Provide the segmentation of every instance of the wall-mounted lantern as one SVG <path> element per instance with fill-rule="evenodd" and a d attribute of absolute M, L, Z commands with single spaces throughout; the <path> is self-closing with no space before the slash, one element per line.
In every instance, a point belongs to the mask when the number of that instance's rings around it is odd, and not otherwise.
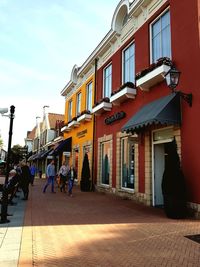
<path fill-rule="evenodd" d="M 166 82 L 168 87 L 173 91 L 171 92 L 175 92 L 177 90 L 175 90 L 179 82 L 180 74 L 182 72 L 178 71 L 175 67 L 172 67 L 165 75 Z M 179 92 L 181 97 L 188 103 L 191 108 L 192 104 L 192 95 L 191 93 L 189 94 L 184 93 L 180 91 Z"/>

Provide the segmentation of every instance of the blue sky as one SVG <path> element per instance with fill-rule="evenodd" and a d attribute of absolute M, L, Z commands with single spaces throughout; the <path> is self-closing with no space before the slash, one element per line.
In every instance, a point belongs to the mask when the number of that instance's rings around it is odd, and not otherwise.
<path fill-rule="evenodd" d="M 113 15 L 119 1 L 117 0 L 78 0 L 74 1 L 60 0 L 0 0 L 0 104 L 0 108 L 9 107 L 13 104 L 16 108 L 13 131 L 12 145 L 19 144 L 24 146 L 24 139 L 27 131 L 32 129 L 36 123 L 36 116 L 42 116 L 43 108 L 44 105 L 50 105 L 49 112 L 60 113 L 64 113 L 64 98 L 59 94 L 70 78 L 72 68 L 76 63 L 79 67 L 92 52 L 110 29 Z M 7 148 L 9 125 L 9 119 L 0 116 L 0 133 L 4 143 L 4 148 Z"/>

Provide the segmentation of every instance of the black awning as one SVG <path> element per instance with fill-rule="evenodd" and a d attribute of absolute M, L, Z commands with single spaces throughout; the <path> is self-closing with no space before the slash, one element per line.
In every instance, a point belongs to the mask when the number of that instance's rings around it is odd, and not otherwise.
<path fill-rule="evenodd" d="M 28 158 L 28 162 L 29 161 L 35 160 L 38 155 L 36 152 L 35 154 L 34 154 Z"/>
<path fill-rule="evenodd" d="M 156 100 L 144 106 L 122 127 L 122 131 L 131 132 L 137 132 L 141 130 L 143 128 L 149 125 L 155 124 L 168 125 L 180 125 L 181 123 L 181 119 L 180 98 L 180 94 L 178 93 L 173 93 L 169 95 Z"/>
<path fill-rule="evenodd" d="M 50 155 L 57 155 L 65 151 L 66 152 L 71 152 L 72 137 L 71 137 L 69 138 L 68 138 L 62 141 L 53 151 L 48 154 Z"/>
<path fill-rule="evenodd" d="M 47 150 L 46 150 L 42 152 L 39 156 L 39 159 L 42 159 L 46 157 L 53 149 L 52 148 Z"/>
<path fill-rule="evenodd" d="M 37 153 L 33 159 L 33 160 L 40 159 L 40 158 L 43 153 L 44 152 L 39 151 L 41 152 Z"/>

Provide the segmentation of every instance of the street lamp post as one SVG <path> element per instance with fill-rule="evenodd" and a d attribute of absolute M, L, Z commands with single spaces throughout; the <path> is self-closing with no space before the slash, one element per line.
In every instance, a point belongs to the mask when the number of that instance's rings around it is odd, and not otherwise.
<path fill-rule="evenodd" d="M 9 135 L 8 144 L 7 158 L 6 167 L 6 174 L 5 178 L 4 187 L 2 198 L 1 209 L 1 218 L 0 223 L 6 223 L 10 221 L 7 218 L 8 197 L 8 193 L 6 189 L 6 184 L 7 186 L 8 181 L 10 166 L 10 159 L 11 151 L 12 135 L 13 123 L 15 108 L 16 107 L 12 105 L 10 108 L 10 113 L 8 116 L 10 119 Z M 3 115 L 6 116 L 8 115 Z"/>

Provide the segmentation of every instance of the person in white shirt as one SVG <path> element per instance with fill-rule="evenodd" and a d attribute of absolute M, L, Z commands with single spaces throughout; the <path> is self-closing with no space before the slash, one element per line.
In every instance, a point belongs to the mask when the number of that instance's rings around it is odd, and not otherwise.
<path fill-rule="evenodd" d="M 66 165 L 66 161 L 63 161 L 62 165 L 59 170 L 58 174 L 60 177 L 60 189 L 61 193 L 63 191 L 65 194 L 66 190 L 65 190 L 67 179 L 67 174 L 69 170 L 69 167 L 70 166 Z"/>

